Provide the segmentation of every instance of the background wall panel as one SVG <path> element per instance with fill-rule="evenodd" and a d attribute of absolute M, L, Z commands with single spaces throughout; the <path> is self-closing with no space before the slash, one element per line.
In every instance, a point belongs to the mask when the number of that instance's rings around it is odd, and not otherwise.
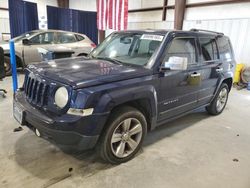
<path fill-rule="evenodd" d="M 250 49 L 250 41 L 248 38 L 248 34 L 250 31 L 250 3 L 236 3 L 230 4 L 214 6 L 199 7 L 191 8 L 187 8 L 186 11 L 184 21 L 184 29 L 197 28 L 219 31 L 223 32 L 230 37 L 234 49 L 237 62 L 250 63 L 250 57 L 249 53 Z M 174 10 L 168 8 L 167 12 L 166 21 L 162 22 L 162 11 L 155 11 L 139 12 L 129 13 L 128 18 L 128 29 L 146 29 L 150 28 L 155 29 L 173 29 L 174 14 Z M 158 7 L 163 5 L 163 0 L 129 0 L 129 10 L 153 7 Z M 70 0 L 70 8 L 73 8 L 83 10 L 96 10 L 95 0 L 88 4 L 88 0 L 77 1 L 75 0 Z M 187 0 L 187 4 L 194 3 L 204 2 L 204 0 Z M 175 0 L 168 0 L 168 5 L 175 5 Z M 113 31 L 111 30 L 106 31 L 106 35 L 110 34 Z M 217 0 L 205 0 L 208 1 L 219 1 Z"/>
<path fill-rule="evenodd" d="M 192 28 L 197 28 L 217 31 L 225 33 L 226 35 L 230 37 L 235 53 L 236 61 L 245 63 L 250 64 L 250 57 L 249 53 L 250 49 L 250 41 L 248 38 L 248 34 L 250 31 L 250 3 L 238 3 L 236 4 L 230 4 L 214 6 L 199 7 L 191 8 L 187 8 L 186 10 L 183 29 L 188 30 Z M 162 11 L 137 12 L 133 13 L 129 13 L 128 20 L 128 29 L 146 29 L 150 28 L 155 29 L 173 29 L 174 27 L 173 23 L 174 19 L 174 10 L 168 8 L 167 12 L 166 21 L 161 21 Z M 153 7 L 162 6 L 163 1 L 141 0 L 135 2 L 135 0 L 129 0 L 129 8 L 134 9 L 145 8 L 150 6 Z M 205 2 L 202 0 L 187 0 L 187 4 L 194 3 Z M 168 5 L 174 5 L 175 0 L 168 0 Z M 215 0 L 205 0 L 208 1 L 217 1 Z"/>
<path fill-rule="evenodd" d="M 212 30 L 220 32 L 222 32 L 229 37 L 232 43 L 232 45 L 234 49 L 236 59 L 238 63 L 245 63 L 250 64 L 250 54 L 249 56 L 250 46 L 249 34 L 250 24 L 250 18 L 240 18 L 238 19 L 230 19 L 208 20 L 185 20 L 184 23 L 184 27 L 183 25 L 184 30 L 188 30 L 192 28 L 196 28 L 203 29 Z"/>

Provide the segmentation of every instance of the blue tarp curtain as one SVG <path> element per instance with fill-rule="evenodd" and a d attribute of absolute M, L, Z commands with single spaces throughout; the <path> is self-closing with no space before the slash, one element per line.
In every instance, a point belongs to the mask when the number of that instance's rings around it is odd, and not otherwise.
<path fill-rule="evenodd" d="M 38 29 L 38 21 L 37 4 L 35 3 L 27 2 L 19 0 L 8 0 L 9 4 L 9 12 L 10 26 L 11 38 L 18 36 L 28 31 Z"/>
<path fill-rule="evenodd" d="M 49 6 L 47 6 L 47 11 L 48 29 L 57 29 L 75 32 L 81 33 L 87 35 L 91 40 L 97 44 L 98 42 L 98 32 L 96 22 L 97 17 L 97 13 L 95 12 L 85 11 L 81 11 L 77 10 L 60 8 Z"/>

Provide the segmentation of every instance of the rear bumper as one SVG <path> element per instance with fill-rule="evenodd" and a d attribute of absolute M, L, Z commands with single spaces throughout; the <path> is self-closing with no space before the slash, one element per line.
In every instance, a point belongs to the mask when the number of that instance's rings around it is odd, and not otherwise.
<path fill-rule="evenodd" d="M 108 114 L 94 114 L 90 116 L 85 117 L 70 115 L 66 114 L 61 116 L 56 116 L 49 113 L 44 112 L 32 106 L 26 99 L 22 92 L 19 91 L 15 94 L 13 102 L 21 108 L 23 112 L 23 118 L 22 125 L 25 125 L 34 131 L 38 129 L 42 137 L 59 145 L 71 147 L 75 149 L 84 150 L 93 148 L 96 144 L 100 135 Z"/>

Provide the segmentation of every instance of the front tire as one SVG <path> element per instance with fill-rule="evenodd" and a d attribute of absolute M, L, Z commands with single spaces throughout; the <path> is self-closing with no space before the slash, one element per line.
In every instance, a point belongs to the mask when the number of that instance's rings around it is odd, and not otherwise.
<path fill-rule="evenodd" d="M 212 102 L 211 102 L 209 106 L 206 107 L 207 112 L 212 115 L 217 115 L 221 113 L 224 109 L 227 103 L 229 91 L 228 85 L 226 83 L 222 83 L 221 87 L 220 88 Z"/>
<path fill-rule="evenodd" d="M 8 56 L 4 56 L 4 61 L 5 75 L 8 76 L 12 75 L 12 71 L 10 58 Z"/>
<path fill-rule="evenodd" d="M 100 139 L 97 147 L 98 151 L 103 159 L 108 162 L 114 164 L 118 164 L 126 162 L 132 159 L 140 149 L 146 133 L 147 131 L 147 122 L 144 116 L 141 112 L 136 109 L 132 107 L 127 106 L 118 109 L 114 111 L 107 123 L 107 126 Z"/>

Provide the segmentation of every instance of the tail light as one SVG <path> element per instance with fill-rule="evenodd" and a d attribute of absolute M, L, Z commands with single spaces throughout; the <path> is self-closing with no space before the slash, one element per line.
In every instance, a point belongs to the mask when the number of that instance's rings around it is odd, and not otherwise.
<path fill-rule="evenodd" d="M 96 44 L 92 43 L 91 42 L 91 47 L 95 48 L 96 46 Z"/>

